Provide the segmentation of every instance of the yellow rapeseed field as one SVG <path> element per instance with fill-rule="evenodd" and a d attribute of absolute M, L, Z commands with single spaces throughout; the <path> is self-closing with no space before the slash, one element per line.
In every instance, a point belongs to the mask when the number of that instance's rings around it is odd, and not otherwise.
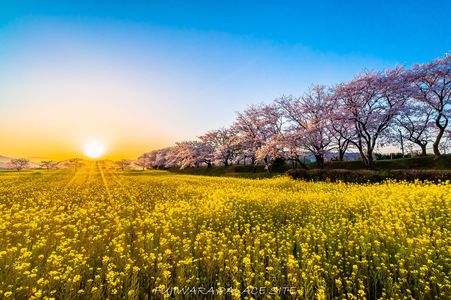
<path fill-rule="evenodd" d="M 263 299 L 445 299 L 451 295 L 450 271 L 451 257 L 451 227 L 450 218 L 451 184 L 396 183 L 392 182 L 364 185 L 337 183 L 319 183 L 296 181 L 283 177 L 261 180 L 176 175 L 163 171 L 119 172 L 100 165 L 93 164 L 77 171 L 0 172 L 0 299 L 157 299 L 167 297 L 174 299 L 212 298 L 217 299 Z"/>

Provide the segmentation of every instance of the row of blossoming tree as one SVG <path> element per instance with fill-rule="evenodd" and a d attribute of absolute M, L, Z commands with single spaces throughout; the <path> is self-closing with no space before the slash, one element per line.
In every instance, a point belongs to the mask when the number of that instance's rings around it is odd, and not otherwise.
<path fill-rule="evenodd" d="M 353 80 L 330 87 L 318 85 L 313 87 L 301 97 L 284 96 L 269 104 L 252 105 L 242 112 L 237 113 L 236 119 L 230 127 L 210 131 L 194 140 L 180 142 L 173 146 L 144 154 L 138 160 L 138 165 L 149 168 L 185 167 L 205 165 L 228 165 L 234 163 L 255 164 L 264 163 L 269 170 L 274 162 L 281 159 L 296 164 L 304 165 L 302 159 L 306 154 L 314 156 L 319 167 L 323 167 L 325 160 L 331 153 L 336 154 L 336 159 L 343 160 L 347 151 L 351 148 L 359 153 L 367 168 L 374 168 L 374 152 L 377 146 L 407 142 L 419 147 L 422 155 L 426 155 L 426 149 L 431 144 L 435 156 L 441 156 L 440 145 L 449 134 L 447 130 L 451 109 L 451 55 L 448 54 L 429 63 L 415 65 L 411 68 L 397 67 L 383 71 L 363 72 L 355 76 Z"/>

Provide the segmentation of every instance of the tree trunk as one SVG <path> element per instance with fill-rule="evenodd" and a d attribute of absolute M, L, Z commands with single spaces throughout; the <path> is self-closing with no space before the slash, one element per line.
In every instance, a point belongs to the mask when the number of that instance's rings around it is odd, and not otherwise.
<path fill-rule="evenodd" d="M 439 132 L 433 144 L 433 151 L 435 156 L 437 157 L 441 156 L 441 154 L 439 148 L 440 142 L 443 135 L 448 124 L 448 118 L 441 112 L 440 112 L 437 117 L 435 121 L 437 128 L 438 126 Z M 442 126 L 441 122 L 442 116 L 444 118 L 445 122 Z"/>
<path fill-rule="evenodd" d="M 402 157 L 403 159 L 405 155 L 404 154 L 404 142 L 403 137 L 401 131 L 402 130 L 398 130 L 400 137 L 400 142 Z"/>
<path fill-rule="evenodd" d="M 344 151 L 341 147 L 339 150 L 339 155 L 338 160 L 340 161 L 344 161 L 345 149 Z"/>
<path fill-rule="evenodd" d="M 320 154 L 316 154 L 315 157 L 317 164 L 320 169 L 323 169 L 324 167 L 324 155 Z"/>
<path fill-rule="evenodd" d="M 265 166 L 268 173 L 272 170 L 269 169 L 271 168 L 270 161 L 266 156 L 264 159 Z"/>
<path fill-rule="evenodd" d="M 433 150 L 434 154 L 436 157 L 440 157 L 441 155 L 439 148 L 439 143 L 435 142 L 433 144 Z"/>
<path fill-rule="evenodd" d="M 364 163 L 368 170 L 369 169 L 374 169 L 374 164 L 373 153 L 373 149 L 369 150 L 365 153 L 365 152 L 362 147 L 357 147 Z"/>
<path fill-rule="evenodd" d="M 375 169 L 375 164 L 374 162 L 372 150 L 369 150 L 367 154 L 367 168 L 373 170 L 371 169 Z"/>
<path fill-rule="evenodd" d="M 365 165 L 366 166 L 368 167 L 368 163 L 367 156 L 361 147 L 357 147 L 359 151 L 361 158 Z"/>
<path fill-rule="evenodd" d="M 427 155 L 426 150 L 426 145 L 428 144 L 419 144 L 419 145 L 421 149 L 421 156 L 425 156 Z"/>
<path fill-rule="evenodd" d="M 309 168 L 304 164 L 306 163 L 302 162 L 299 158 L 296 158 L 296 160 L 300 165 L 303 169 L 307 170 Z"/>

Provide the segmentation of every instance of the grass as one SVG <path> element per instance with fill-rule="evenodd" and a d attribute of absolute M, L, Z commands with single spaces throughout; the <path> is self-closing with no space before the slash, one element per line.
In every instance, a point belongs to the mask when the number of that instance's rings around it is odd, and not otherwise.
<path fill-rule="evenodd" d="M 274 171 L 268 172 L 265 170 L 263 165 L 258 165 L 255 172 L 253 172 L 253 166 L 249 165 L 214 166 L 209 168 L 204 166 L 196 168 L 186 168 L 182 170 L 178 168 L 171 168 L 166 171 L 177 174 L 228 177 L 249 178 L 271 178 L 283 174 L 291 168 L 291 165 L 287 164 Z M 431 155 L 424 157 L 419 156 L 411 158 L 393 159 L 375 161 L 376 169 L 383 174 L 385 170 L 404 170 L 408 169 L 421 170 L 451 170 L 451 155 L 444 155 L 438 158 Z M 325 169 L 360 170 L 366 170 L 363 160 L 355 160 L 353 161 L 335 161 L 326 163 Z M 127 175 L 134 176 L 145 175 L 147 171 L 135 170 L 137 171 L 128 171 Z M 5 171 L 0 172 L 0 176 L 6 176 L 15 174 L 15 171 Z M 316 163 L 308 163 L 307 167 L 311 169 L 317 169 Z M 37 171 L 20 171 L 24 174 L 37 174 Z M 42 170 L 38 173 L 47 173 Z"/>
<path fill-rule="evenodd" d="M 208 168 L 204 166 L 196 168 L 186 168 L 182 170 L 175 168 L 171 168 L 167 171 L 178 174 L 202 175 L 207 176 L 220 176 L 246 178 L 271 178 L 284 173 L 290 169 L 291 165 L 287 164 L 273 172 L 267 172 L 262 165 L 257 166 L 256 172 L 253 172 L 252 166 L 235 165 L 229 166 L 216 166 Z M 433 156 L 406 158 L 400 159 L 380 160 L 375 162 L 376 168 L 382 175 L 385 170 L 451 170 L 451 155 L 443 155 L 442 157 L 436 158 Z M 333 161 L 326 164 L 325 169 L 358 170 L 366 170 L 365 166 L 362 160 L 357 160 L 353 161 Z M 310 163 L 306 166 L 311 169 L 317 168 L 316 163 Z"/>
<path fill-rule="evenodd" d="M 451 169 L 451 155 L 444 155 L 438 158 L 431 156 L 422 157 L 420 156 L 409 158 L 394 159 L 384 160 L 375 161 L 376 169 L 419 169 L 423 170 L 427 169 L 440 170 L 444 170 Z M 326 164 L 326 168 L 335 169 L 347 169 L 352 170 L 361 169 L 365 169 L 364 161 L 358 160 L 353 161 L 338 161 L 330 162 Z"/>
<path fill-rule="evenodd" d="M 286 171 L 280 172 L 267 172 L 263 166 L 257 166 L 256 172 L 253 172 L 253 166 L 233 165 L 231 166 L 216 166 L 208 168 L 204 166 L 196 168 L 186 168 L 181 170 L 177 168 L 171 168 L 167 171 L 178 174 L 192 175 L 215 176 L 224 177 L 222 176 L 228 177 L 251 178 L 271 178 L 279 175 L 284 173 Z"/>

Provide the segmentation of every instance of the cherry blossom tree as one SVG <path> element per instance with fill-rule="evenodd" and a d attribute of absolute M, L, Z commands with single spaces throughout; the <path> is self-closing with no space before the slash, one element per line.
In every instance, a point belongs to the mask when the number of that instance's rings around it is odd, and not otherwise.
<path fill-rule="evenodd" d="M 116 164 L 119 169 L 123 171 L 129 168 L 130 167 L 132 162 L 130 160 L 122 159 L 118 161 L 117 160 Z"/>
<path fill-rule="evenodd" d="M 159 149 L 148 152 L 141 156 L 143 160 L 143 164 L 148 167 L 154 169 L 162 169 L 176 166 L 174 156 L 175 158 L 175 147 L 167 147 L 165 148 Z"/>
<path fill-rule="evenodd" d="M 174 147 L 165 147 L 167 148 L 160 149 L 156 151 L 155 150 L 155 155 L 152 162 L 151 163 L 154 169 L 159 169 L 173 167 L 175 166 L 169 162 L 173 152 L 174 152 Z"/>
<path fill-rule="evenodd" d="M 344 123 L 334 122 L 333 116 L 331 119 L 331 124 L 330 128 L 332 129 L 332 135 L 334 147 L 336 150 L 337 148 L 338 156 L 335 158 L 339 161 L 343 161 L 346 153 L 348 150 L 350 145 L 350 141 L 352 138 L 352 129 L 351 131 L 348 124 Z"/>
<path fill-rule="evenodd" d="M 236 134 L 232 128 L 223 128 L 225 127 L 219 129 L 210 131 L 203 135 L 198 138 L 214 151 L 214 160 L 219 162 L 226 166 L 233 162 L 234 157 L 236 153 L 237 143 Z"/>
<path fill-rule="evenodd" d="M 281 143 L 282 143 L 285 152 L 285 156 L 286 160 L 291 162 L 293 168 L 299 165 L 304 169 L 308 169 L 303 160 L 302 159 L 306 157 L 308 153 L 305 149 L 304 151 L 302 137 L 298 136 L 295 132 L 286 131 L 283 135 Z"/>
<path fill-rule="evenodd" d="M 420 147 L 422 156 L 426 156 L 426 151 L 427 145 L 430 141 L 431 134 L 434 127 L 432 123 L 433 109 L 424 103 L 416 101 L 415 99 L 409 99 L 404 107 L 396 118 L 396 126 L 393 131 L 397 139 L 402 138 L 407 140 L 415 144 Z"/>
<path fill-rule="evenodd" d="M 267 170 L 271 171 L 274 162 L 278 159 L 286 160 L 286 154 L 283 140 L 285 120 L 283 110 L 275 103 L 270 104 L 260 105 L 258 111 L 259 115 L 258 124 L 261 138 L 262 136 L 261 146 L 257 151 L 257 160 L 263 161 Z"/>
<path fill-rule="evenodd" d="M 198 167 L 204 164 L 208 166 L 206 167 L 211 167 L 214 156 L 213 149 L 208 145 L 200 141 L 185 141 L 177 143 L 171 151 L 171 156 L 168 161 L 168 164 L 171 164 L 179 166 L 181 170 L 188 167 Z"/>
<path fill-rule="evenodd" d="M 337 95 L 334 88 L 332 88 L 330 97 L 328 98 L 329 102 L 328 107 L 328 116 L 325 117 L 329 119 L 329 128 L 331 133 L 334 146 L 338 153 L 338 156 L 335 158 L 339 161 L 343 161 L 346 153 L 351 146 L 350 142 L 354 134 L 352 121 L 351 123 L 349 119 L 342 117 L 342 112 L 339 108 L 340 102 L 336 97 Z"/>
<path fill-rule="evenodd" d="M 256 157 L 256 155 L 251 143 L 246 141 L 247 140 L 243 139 L 238 135 L 236 136 L 235 151 L 234 162 L 235 164 L 239 164 L 241 163 L 245 165 L 246 165 L 249 161 L 250 165 L 254 165 Z"/>
<path fill-rule="evenodd" d="M 317 163 L 320 168 L 324 167 L 325 156 L 332 148 L 332 140 L 333 136 L 331 130 L 331 124 L 329 116 L 332 107 L 329 99 L 331 95 L 327 87 L 318 85 L 313 87 L 303 96 L 299 98 L 289 97 L 282 97 L 276 101 L 283 111 L 286 118 L 289 119 L 291 124 L 288 130 L 298 136 L 302 146 L 315 156 Z"/>
<path fill-rule="evenodd" d="M 139 167 L 144 171 L 147 168 L 149 168 L 149 160 L 147 155 L 145 154 L 141 156 L 134 162 L 134 166 L 135 165 Z"/>
<path fill-rule="evenodd" d="M 154 161 L 156 153 L 160 150 L 152 150 L 151 152 L 145 153 L 138 158 L 134 163 L 134 165 L 141 167 L 144 171 L 145 168 L 153 169 L 155 166 Z M 120 165 L 120 160 L 119 162 L 119 167 Z"/>
<path fill-rule="evenodd" d="M 409 96 L 408 90 L 409 88 L 404 76 L 402 66 L 397 68 L 383 72 L 365 72 L 357 75 L 353 80 L 348 83 L 338 85 L 335 90 L 335 97 L 337 100 L 337 112 L 335 116 L 336 120 L 346 123 L 352 124 L 352 134 L 353 138 L 349 140 L 359 151 L 363 161 L 368 168 L 374 168 L 374 161 L 373 154 L 379 138 L 392 123 L 395 117 L 403 107 Z"/>
<path fill-rule="evenodd" d="M 273 163 L 276 158 L 283 158 L 283 147 L 278 144 L 281 140 L 279 136 L 283 134 L 284 122 L 284 117 L 283 112 L 277 104 L 273 104 L 265 104 L 253 105 L 247 108 L 244 112 L 238 113 L 233 127 L 237 135 L 237 143 L 241 148 L 240 154 L 245 156 L 244 159 L 250 156 L 251 162 L 254 166 L 254 172 L 256 169 L 256 164 L 262 160 L 269 172 Z M 241 159 L 240 155 L 237 157 Z"/>
<path fill-rule="evenodd" d="M 240 160 L 242 159 L 244 160 L 249 159 L 252 165 L 254 165 L 254 171 L 257 170 L 255 166 L 257 162 L 257 152 L 263 145 L 266 138 L 262 129 L 263 125 L 261 119 L 260 107 L 256 105 L 252 105 L 242 112 L 238 112 L 236 119 L 233 125 L 233 129 L 236 133 L 237 143 L 240 146 L 239 151 L 239 156 L 236 158 Z"/>
<path fill-rule="evenodd" d="M 10 166 L 17 171 L 20 171 L 24 169 L 29 166 L 30 161 L 27 159 L 23 158 L 19 158 L 17 159 L 11 159 L 10 162 Z"/>
<path fill-rule="evenodd" d="M 47 160 L 45 161 L 41 161 L 40 166 L 42 168 L 46 169 L 48 171 L 52 169 L 54 169 L 58 168 L 58 162 L 53 161 L 51 160 Z"/>
<path fill-rule="evenodd" d="M 415 98 L 419 101 L 424 102 L 434 110 L 434 119 L 437 129 L 437 134 L 433 143 L 433 149 L 435 156 L 440 156 L 440 142 L 444 134 L 449 122 L 451 99 L 451 54 L 448 54 L 444 57 L 438 58 L 432 62 L 424 64 L 418 64 L 413 66 L 409 73 L 410 77 L 416 88 Z"/>
<path fill-rule="evenodd" d="M 256 154 L 257 160 L 263 161 L 265 163 L 265 167 L 268 172 L 271 172 L 274 162 L 278 159 L 286 160 L 288 157 L 287 152 L 285 146 L 285 140 L 283 134 L 277 134 L 270 137 L 267 141 L 261 148 L 257 150 Z"/>

